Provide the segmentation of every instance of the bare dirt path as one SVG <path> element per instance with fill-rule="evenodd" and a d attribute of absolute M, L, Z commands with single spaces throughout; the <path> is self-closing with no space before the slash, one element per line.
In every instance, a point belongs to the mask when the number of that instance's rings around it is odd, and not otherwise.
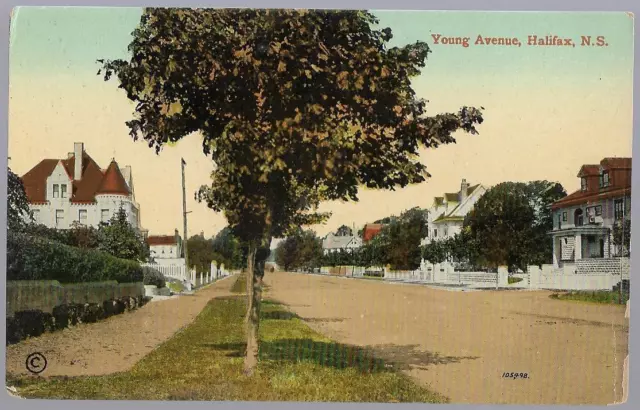
<path fill-rule="evenodd" d="M 235 281 L 234 277 L 227 277 L 190 295 L 148 303 L 139 309 L 109 318 L 100 322 L 89 324 L 83 324 L 56 332 L 46 333 L 37 338 L 29 339 L 7 347 L 6 356 L 6 369 L 8 374 L 17 375 L 28 375 L 25 364 L 27 356 L 35 352 L 41 352 L 47 359 L 47 367 L 39 376 L 70 376 L 103 375 L 127 370 L 157 346 L 168 339 L 183 327 L 191 323 L 202 310 L 211 298 L 230 294 L 229 289 Z"/>
<path fill-rule="evenodd" d="M 549 298 L 550 291 L 491 291 L 457 292 L 414 285 L 277 272 L 265 275 L 265 283 L 271 287 L 266 296 L 281 301 L 306 320 L 310 326 L 342 343 L 373 347 L 385 358 L 397 362 L 400 368 L 434 390 L 449 397 L 452 403 L 569 404 L 608 404 L 621 400 L 623 365 L 628 347 L 628 319 L 624 318 L 625 307 L 555 300 Z M 515 380 L 501 378 L 504 372 L 528 372 L 529 379 Z"/>

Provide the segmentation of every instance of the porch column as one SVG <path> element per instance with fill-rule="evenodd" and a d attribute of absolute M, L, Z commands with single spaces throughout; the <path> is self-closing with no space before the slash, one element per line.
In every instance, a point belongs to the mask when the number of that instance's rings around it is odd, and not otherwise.
<path fill-rule="evenodd" d="M 574 252 L 574 260 L 578 261 L 576 260 L 582 259 L 582 239 L 581 234 L 577 234 L 575 237 Z"/>
<path fill-rule="evenodd" d="M 553 249 L 553 264 L 554 268 L 558 268 L 559 266 L 559 258 L 558 254 L 561 249 L 561 245 L 558 242 L 558 237 L 554 236 L 552 237 Z"/>

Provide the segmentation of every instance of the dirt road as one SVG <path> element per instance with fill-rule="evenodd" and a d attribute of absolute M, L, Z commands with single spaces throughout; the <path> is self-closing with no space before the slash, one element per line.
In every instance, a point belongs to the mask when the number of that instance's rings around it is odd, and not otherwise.
<path fill-rule="evenodd" d="M 29 339 L 7 347 L 6 356 L 6 373 L 17 375 L 28 375 L 25 364 L 26 357 L 35 352 L 43 353 L 47 361 L 47 368 L 39 375 L 43 377 L 63 376 L 103 375 L 127 370 L 157 346 L 175 334 L 178 330 L 192 322 L 205 306 L 211 298 L 229 294 L 229 288 L 234 284 L 235 278 L 225 278 L 191 295 L 186 295 L 157 302 L 151 302 L 137 310 L 112 317 L 100 322 L 89 324 L 83 324 L 56 332 L 46 333 L 37 338 Z"/>
<path fill-rule="evenodd" d="M 342 343 L 374 347 L 385 358 L 395 361 L 403 370 L 434 390 L 449 397 L 453 403 L 568 404 L 608 404 L 621 399 L 623 366 L 628 346 L 628 319 L 624 318 L 625 307 L 554 300 L 549 298 L 550 291 L 493 291 L 457 292 L 414 285 L 286 273 L 268 273 L 264 280 L 270 288 L 266 296 L 283 302 L 300 316 L 308 320 L 310 326 Z M 528 378 L 515 380 L 501 377 L 506 372 L 528 373 Z"/>

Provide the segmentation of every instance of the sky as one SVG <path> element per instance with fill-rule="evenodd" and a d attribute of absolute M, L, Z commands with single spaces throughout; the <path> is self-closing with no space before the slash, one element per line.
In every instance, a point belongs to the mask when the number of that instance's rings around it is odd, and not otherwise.
<path fill-rule="evenodd" d="M 428 115 L 456 111 L 463 106 L 484 107 L 484 123 L 478 127 L 479 135 L 456 134 L 458 143 L 422 151 L 420 158 L 433 176 L 425 182 L 394 191 L 360 190 L 359 202 L 327 202 L 319 210 L 332 212 L 332 217 L 323 225 L 312 227 L 321 236 L 344 224 L 357 227 L 416 206 L 429 207 L 435 196 L 459 191 L 461 179 L 490 186 L 506 181 L 552 180 L 562 183 L 569 193 L 579 189 L 578 170 L 585 163 L 598 163 L 604 157 L 631 156 L 632 120 L 633 18 L 624 13 L 452 12 L 376 11 L 381 27 L 392 28 L 392 47 L 422 41 L 428 43 L 432 51 L 422 72 L 412 83 L 418 97 L 428 99 Z M 124 122 L 132 118 L 134 107 L 114 80 L 106 82 L 99 76 L 97 59 L 128 58 L 127 47 L 143 10 L 136 8 L 75 8 L 32 7 L 13 9 L 10 38 L 9 167 L 21 176 L 44 158 L 65 158 L 75 142 L 84 142 L 87 153 L 104 169 L 114 156 L 120 165 L 131 165 L 142 226 L 154 234 L 172 234 L 177 227 L 182 233 L 182 198 L 180 158 L 185 158 L 189 234 L 213 235 L 226 225 L 224 216 L 195 201 L 194 194 L 201 185 L 208 184 L 213 163 L 202 154 L 200 136 L 191 136 L 157 154 L 143 141 L 133 141 Z M 529 36 L 572 38 L 576 46 L 527 46 Z M 522 46 L 476 45 L 477 36 L 519 38 Z M 581 36 L 605 36 L 606 46 L 581 46 Z M 470 47 L 443 43 L 442 38 L 469 37 Z M 440 34 L 438 45 L 433 38 Z"/>

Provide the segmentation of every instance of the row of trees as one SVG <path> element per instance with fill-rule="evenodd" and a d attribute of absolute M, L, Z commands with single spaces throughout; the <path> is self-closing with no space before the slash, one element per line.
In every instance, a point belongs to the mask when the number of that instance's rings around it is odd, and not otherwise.
<path fill-rule="evenodd" d="M 293 269 L 310 269 L 322 266 L 352 265 L 365 267 L 389 265 L 395 269 L 415 269 L 420 265 L 421 259 L 420 243 L 427 231 L 427 212 L 419 208 L 413 208 L 396 217 L 390 217 L 388 221 L 379 234 L 359 248 L 351 250 L 340 250 L 323 255 L 322 240 L 312 231 L 305 231 L 299 230 L 280 243 L 276 250 L 276 263 L 286 270 Z M 337 234 L 347 235 L 352 231 L 341 227 Z"/>
<path fill-rule="evenodd" d="M 213 259 L 219 264 L 222 263 L 228 268 L 234 269 L 243 268 L 245 264 L 246 254 L 247 248 L 241 244 L 239 240 L 233 234 L 229 227 L 225 227 L 213 237 L 208 239 L 200 235 L 196 235 L 189 238 L 187 246 L 189 255 L 189 264 L 199 272 L 209 273 L 210 269 L 210 264 Z"/>

